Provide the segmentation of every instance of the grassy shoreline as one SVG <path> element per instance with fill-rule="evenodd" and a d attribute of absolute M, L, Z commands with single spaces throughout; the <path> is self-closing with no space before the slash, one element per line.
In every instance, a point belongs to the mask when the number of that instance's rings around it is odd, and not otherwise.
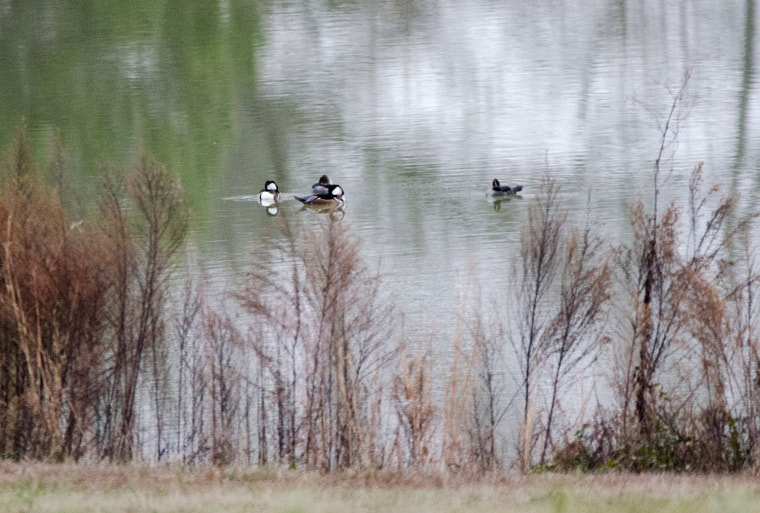
<path fill-rule="evenodd" d="M 645 511 L 692 512 L 760 512 L 760 480 L 754 476 L 647 474 L 610 473 L 601 475 L 555 474 L 528 475 L 508 474 L 476 479 L 449 476 L 343 473 L 328 475 L 292 471 L 270 472 L 210 468 L 190 470 L 178 468 L 73 464 L 11 463 L 0 463 L 0 503 L 4 512 L 158 512 L 323 512 L 386 511 L 401 512 L 432 511 L 439 513 L 463 511 L 472 512 L 516 511 L 547 512 Z"/>

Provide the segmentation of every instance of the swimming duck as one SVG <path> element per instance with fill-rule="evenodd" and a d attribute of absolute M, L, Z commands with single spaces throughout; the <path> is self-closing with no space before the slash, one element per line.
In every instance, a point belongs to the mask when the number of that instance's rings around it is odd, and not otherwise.
<path fill-rule="evenodd" d="M 523 189 L 522 185 L 506 186 L 508 185 L 501 185 L 498 179 L 494 178 L 492 184 L 492 188 L 487 193 L 487 195 L 493 197 L 514 195 L 519 192 Z"/>
<path fill-rule="evenodd" d="M 295 195 L 294 198 L 311 207 L 329 207 L 331 208 L 342 207 L 345 203 L 343 198 L 344 192 L 341 186 L 336 184 L 329 184 L 325 186 L 328 192 L 317 194 L 313 194 L 303 197 Z"/>
<path fill-rule="evenodd" d="M 329 186 L 331 185 L 330 178 L 326 175 L 322 175 L 317 183 L 315 183 L 312 187 L 311 193 L 316 195 L 323 194 L 328 194 L 330 191 Z"/>
<path fill-rule="evenodd" d="M 259 199 L 261 204 L 266 207 L 270 206 L 279 202 L 280 194 L 279 189 L 276 183 L 272 180 L 267 180 L 265 183 L 265 187 L 260 191 L 259 195 Z"/>

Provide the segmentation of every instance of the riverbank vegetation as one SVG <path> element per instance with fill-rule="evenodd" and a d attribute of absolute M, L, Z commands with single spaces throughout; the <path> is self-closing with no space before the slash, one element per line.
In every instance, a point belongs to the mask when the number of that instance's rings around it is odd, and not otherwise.
<path fill-rule="evenodd" d="M 522 469 L 736 472 L 760 467 L 760 352 L 758 337 L 758 278 L 751 227 L 755 216 L 739 217 L 736 197 L 723 197 L 715 186 L 704 190 L 702 164 L 692 170 L 686 206 L 661 205 L 659 194 L 663 155 L 676 136 L 671 128 L 684 90 L 675 93 L 653 171 L 653 201 L 630 207 L 630 242 L 602 241 L 591 220 L 569 220 L 558 198 L 559 185 L 548 174 L 528 207 L 518 255 L 505 255 L 505 265 L 513 264 L 517 283 L 508 304 L 492 312 L 466 299 L 447 359 L 433 359 L 434 342 L 407 341 L 400 318 L 378 275 L 361 258 L 360 247 L 346 223 L 327 217 L 304 237 L 293 219 L 280 215 L 281 240 L 252 259 L 250 270 L 238 288 L 220 299 L 204 293 L 203 284 L 186 277 L 183 287 L 177 269 L 189 219 L 180 186 L 162 165 L 143 155 L 128 173 L 105 172 L 95 215 L 72 219 L 59 196 L 66 179 L 66 157 L 57 144 L 47 173 L 36 168 L 23 127 L 5 154 L 0 175 L 0 456 L 12 460 L 141 462 L 276 469 L 489 475 L 511 468 Z M 565 393 L 570 382 L 587 382 L 596 393 L 570 397 Z"/>

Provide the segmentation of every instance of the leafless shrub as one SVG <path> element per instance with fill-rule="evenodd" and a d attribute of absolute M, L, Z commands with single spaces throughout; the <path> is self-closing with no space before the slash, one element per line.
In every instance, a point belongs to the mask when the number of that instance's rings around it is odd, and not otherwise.
<path fill-rule="evenodd" d="M 582 232 L 568 229 L 567 214 L 561 210 L 558 195 L 559 187 L 547 176 L 528 214 L 528 223 L 521 235 L 521 246 L 519 266 L 522 278 L 518 301 L 520 315 L 519 343 L 515 347 L 522 372 L 523 419 L 519 452 L 521 468 L 526 469 L 532 464 L 533 447 L 538 438 L 536 429 L 540 424 L 543 437 L 539 463 L 544 466 L 552 441 L 552 431 L 556 416 L 556 409 L 563 379 L 581 363 L 593 361 L 602 332 L 598 326 L 610 297 L 610 268 L 600 253 L 601 241 L 593 234 L 589 220 Z M 537 409 L 534 397 L 537 383 L 548 381 L 549 397 L 548 410 L 545 414 Z"/>
<path fill-rule="evenodd" d="M 506 363 L 504 359 L 502 343 L 503 335 L 499 328 L 495 332 L 487 326 L 480 306 L 477 305 L 470 329 L 472 344 L 470 359 L 472 371 L 472 384 L 470 394 L 470 410 L 466 430 L 469 439 L 468 452 L 470 467 L 477 472 L 495 471 L 503 465 L 504 443 L 500 439 L 498 430 L 508 410 L 508 403 L 504 400 L 506 379 L 505 374 Z"/>
<path fill-rule="evenodd" d="M 633 364 L 628 365 L 629 373 L 622 386 L 624 419 L 628 418 L 628 398 L 634 396 L 634 410 L 640 438 L 646 439 L 652 436 L 657 417 L 667 417 L 658 408 L 657 376 L 675 350 L 682 352 L 696 351 L 700 354 L 702 386 L 711 408 L 725 411 L 725 390 L 721 368 L 726 360 L 725 341 L 728 337 L 726 296 L 719 286 L 723 267 L 721 255 L 727 241 L 732 239 L 737 231 L 724 229 L 724 222 L 734 209 L 735 198 L 724 198 L 708 215 L 702 232 L 694 231 L 699 221 L 691 217 L 690 251 L 683 254 L 678 224 L 679 212 L 675 207 L 668 208 L 661 219 L 645 214 L 642 205 L 633 210 L 634 246 L 620 251 L 624 282 L 634 285 L 628 289 L 633 301 L 633 314 L 629 319 Z M 701 180 L 702 165 L 698 165 L 693 172 L 691 210 L 692 216 L 699 214 L 709 197 L 696 198 L 696 186 Z M 743 227 L 749 220 L 740 222 Z"/>
<path fill-rule="evenodd" d="M 551 446 L 554 415 L 559 392 L 563 379 L 581 363 L 595 360 L 597 346 L 602 336 L 599 324 L 611 295 L 609 288 L 611 277 L 610 268 L 604 260 L 599 261 L 598 253 L 601 248 L 601 241 L 592 232 L 589 219 L 581 235 L 573 229 L 568 239 L 563 240 L 564 254 L 562 258 L 558 305 L 558 310 L 548 330 L 548 349 L 551 358 L 556 358 L 551 379 L 551 395 L 540 461 L 541 466 L 546 463 L 547 449 Z"/>
<path fill-rule="evenodd" d="M 505 397 L 507 365 L 504 356 L 504 335 L 501 323 L 493 320 L 483 309 L 479 292 L 468 287 L 460 300 L 460 313 L 453 342 L 452 358 L 449 371 L 446 376 L 444 406 L 441 412 L 443 432 L 441 462 L 448 471 L 457 472 L 463 475 L 497 471 L 504 462 L 505 442 L 503 434 L 499 429 L 510 405 Z M 467 282 L 471 284 L 472 278 L 468 277 Z"/>
<path fill-rule="evenodd" d="M 469 463 L 469 457 L 466 434 L 470 411 L 470 404 L 472 388 L 472 355 L 463 345 L 464 318 L 460 315 L 453 341 L 453 356 L 450 369 L 446 378 L 445 387 L 445 400 L 442 414 L 443 426 L 441 456 L 442 461 L 446 468 L 459 471 Z M 466 304 L 467 293 L 462 301 Z"/>
<path fill-rule="evenodd" d="M 548 332 L 552 316 L 549 310 L 554 282 L 560 268 L 562 231 L 566 221 L 566 215 L 559 210 L 558 190 L 556 184 L 550 179 L 546 178 L 538 195 L 529 209 L 527 226 L 521 234 L 520 262 L 521 278 L 519 297 L 519 340 L 515 347 L 522 374 L 523 411 L 522 420 L 521 463 L 523 470 L 530 464 L 533 447 L 532 412 L 535 389 L 540 368 L 545 363 L 549 350 Z"/>
<path fill-rule="evenodd" d="M 568 461 L 592 467 L 612 465 L 635 469 L 701 469 L 739 470 L 749 463 L 752 445 L 751 408 L 754 384 L 751 377 L 756 367 L 751 341 L 745 334 L 754 332 L 752 315 L 747 316 L 747 294 L 752 295 L 755 280 L 749 251 L 745 255 L 747 274 L 740 280 L 735 272 L 736 263 L 728 261 L 726 250 L 739 233 L 745 233 L 754 216 L 746 217 L 728 226 L 725 221 L 735 218 L 736 198 L 715 198 L 716 186 L 705 192 L 700 189 L 702 168 L 699 164 L 692 172 L 687 230 L 681 230 L 679 209 L 671 205 L 658 220 L 639 203 L 632 210 L 633 242 L 631 246 L 617 248 L 614 253 L 619 283 L 633 308 L 624 307 L 625 328 L 618 332 L 623 357 L 617 382 L 618 410 L 599 417 L 574 441 L 567 441 L 557 455 L 557 464 L 566 465 Z M 665 373 L 680 377 L 674 384 Z"/>
<path fill-rule="evenodd" d="M 106 247 L 110 253 L 107 260 L 112 266 L 108 273 L 111 280 L 110 288 L 113 292 L 109 317 L 112 339 L 111 355 L 113 363 L 107 371 L 109 391 L 104 404 L 104 423 L 102 427 L 103 456 L 125 462 L 132 458 L 135 432 L 137 390 L 147 355 L 154 355 L 154 377 L 162 371 L 157 362 L 165 330 L 165 305 L 172 258 L 183 242 L 188 220 L 186 208 L 179 185 L 167 172 L 165 168 L 147 156 L 143 156 L 127 182 L 126 191 L 138 215 L 131 218 L 122 201 L 122 190 L 117 181 L 107 183 L 102 197 L 100 211 L 101 226 L 108 239 Z M 162 443 L 158 440 L 159 452 Z"/>
<path fill-rule="evenodd" d="M 744 442 L 744 463 L 755 468 L 760 464 L 760 382 L 760 343 L 758 339 L 757 314 L 757 289 L 760 278 L 758 273 L 755 254 L 750 246 L 749 229 L 741 231 L 741 256 L 729 272 L 724 273 L 723 280 L 727 304 L 727 335 L 722 344 L 726 353 L 722 361 L 724 381 L 732 399 L 732 421 L 737 424 L 743 434 L 743 440 L 735 437 L 736 442 Z"/>
<path fill-rule="evenodd" d="M 418 352 L 409 356 L 402 350 L 400 357 L 400 371 L 393 379 L 393 399 L 401 432 L 396 435 L 404 441 L 405 452 L 396 456 L 399 462 L 406 460 L 409 467 L 416 469 L 422 469 L 433 459 L 432 451 L 431 438 L 433 434 L 433 424 L 436 412 L 433 405 L 431 376 L 432 370 L 432 361 L 430 349 L 424 352 Z"/>
<path fill-rule="evenodd" d="M 389 347 L 391 309 L 379 297 L 379 278 L 367 271 L 358 255 L 358 244 L 352 240 L 339 221 L 325 217 L 326 222 L 305 238 L 303 247 L 297 241 L 286 219 L 283 227 L 284 241 L 275 253 L 281 261 L 261 271 L 250 273 L 245 287 L 238 297 L 243 308 L 255 317 L 257 329 L 251 331 L 251 341 L 266 377 L 261 383 L 260 413 L 274 413 L 274 418 L 259 418 L 260 430 L 268 426 L 276 433 L 276 448 L 279 461 L 295 462 L 301 459 L 306 465 L 326 470 L 366 465 L 369 452 L 368 439 L 378 440 L 369 421 L 373 416 L 372 403 L 377 404 L 377 393 L 370 384 L 378 369 L 386 363 L 392 352 Z"/>
<path fill-rule="evenodd" d="M 193 285 L 192 280 L 188 279 L 185 284 L 181 310 L 174 321 L 176 348 L 177 370 L 175 395 L 176 399 L 176 411 L 174 419 L 176 443 L 173 453 L 183 456 L 183 460 L 192 463 L 198 458 L 199 434 L 202 430 L 199 425 L 202 415 L 205 392 L 203 385 L 203 356 L 200 347 L 200 337 L 196 332 L 196 321 L 202 308 L 202 295 Z"/>
<path fill-rule="evenodd" d="M 255 320 L 255 328 L 250 331 L 251 344 L 259 361 L 259 373 L 256 379 L 259 393 L 258 412 L 259 463 L 264 464 L 268 463 L 268 427 L 273 420 L 277 461 L 286 461 L 292 465 L 296 463 L 296 445 L 299 437 L 300 425 L 297 401 L 297 383 L 301 362 L 310 328 L 307 313 L 304 270 L 300 260 L 296 237 L 287 217 L 283 217 L 283 241 L 275 244 L 274 253 L 279 260 L 249 274 L 243 290 L 237 297 L 243 308 L 252 314 Z M 274 416 L 271 420 L 268 411 L 272 402 Z"/>
<path fill-rule="evenodd" d="M 737 197 L 717 197 L 718 186 L 703 190 L 703 165 L 696 165 L 690 178 L 686 230 L 681 227 L 682 210 L 672 205 L 661 212 L 659 205 L 661 181 L 660 170 L 665 148 L 674 145 L 678 135 L 672 132 L 689 76 L 674 95 L 662 132 L 661 143 L 654 166 L 653 189 L 654 204 L 649 211 L 640 202 L 631 209 L 632 242 L 613 251 L 623 301 L 619 301 L 617 341 L 622 343 L 620 373 L 616 381 L 619 409 L 598 420 L 582 436 L 559 452 L 566 455 L 574 446 L 587 462 L 610 464 L 636 469 L 702 469 L 738 470 L 749 464 L 755 438 L 753 402 L 756 370 L 753 305 L 755 274 L 748 244 L 741 264 L 731 255 L 738 234 L 746 234 L 755 215 L 737 219 Z"/>
<path fill-rule="evenodd" d="M 98 392 L 99 380 L 98 369 L 103 359 L 99 336 L 105 321 L 102 308 L 105 301 L 106 276 L 102 261 L 101 239 L 96 232 L 71 229 L 57 196 L 38 181 L 23 127 L 6 155 L 4 176 L 9 177 L 0 194 L 0 242 L 2 249 L 0 260 L 0 335 L 3 365 L 1 413 L 0 452 L 11 457 L 78 458 L 85 451 L 94 415 L 93 398 Z"/>
<path fill-rule="evenodd" d="M 215 465 L 226 465 L 232 463 L 239 452 L 237 445 L 238 434 L 235 428 L 235 424 L 238 417 L 241 392 L 241 370 L 238 364 L 240 342 L 238 332 L 229 318 L 207 309 L 203 315 L 206 350 L 209 396 L 211 412 L 211 462 Z"/>

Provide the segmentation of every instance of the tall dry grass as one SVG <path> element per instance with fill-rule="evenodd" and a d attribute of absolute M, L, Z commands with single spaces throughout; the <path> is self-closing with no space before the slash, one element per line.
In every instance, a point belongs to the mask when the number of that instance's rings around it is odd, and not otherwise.
<path fill-rule="evenodd" d="M 739 217 L 736 196 L 721 197 L 717 186 L 703 188 L 703 164 L 692 169 L 687 208 L 672 204 L 663 210 L 658 202 L 664 151 L 678 138 L 673 131 L 689 75 L 674 96 L 662 130 L 661 144 L 654 166 L 652 193 L 654 202 L 649 210 L 640 201 L 631 208 L 632 243 L 612 249 L 614 271 L 621 291 L 616 301 L 616 328 L 611 334 L 617 364 L 613 382 L 616 392 L 616 403 L 591 422 L 576 440 L 566 446 L 558 457 L 563 465 L 668 470 L 733 471 L 756 467 L 757 383 L 751 377 L 757 368 L 753 296 L 756 279 L 754 256 L 748 235 L 756 214 Z"/>
<path fill-rule="evenodd" d="M 309 467 L 325 470 L 379 465 L 384 457 L 384 449 L 379 445 L 381 424 L 376 422 L 382 397 L 375 384 L 380 372 L 393 354 L 390 303 L 382 301 L 379 277 L 369 272 L 359 257 L 357 242 L 351 238 L 342 223 L 326 216 L 324 222 L 301 240 L 297 240 L 288 219 L 283 217 L 283 243 L 275 249 L 278 264 L 249 273 L 244 289 L 237 296 L 242 308 L 253 317 L 253 326 L 247 337 L 259 362 L 259 450 L 274 455 L 276 461 L 293 465 L 299 460 Z"/>
<path fill-rule="evenodd" d="M 49 160 L 52 186 L 39 177 L 23 126 L 2 159 L 0 196 L 0 457 L 13 459 L 143 461 L 197 465 L 307 468 L 325 472 L 352 470 L 470 476 L 539 468 L 734 471 L 758 468 L 760 445 L 760 351 L 758 344 L 758 277 L 752 229 L 754 216 L 739 217 L 736 197 L 721 197 L 718 188 L 705 188 L 701 164 L 692 171 L 687 207 L 660 205 L 660 167 L 684 88 L 673 97 L 654 171 L 652 208 L 637 203 L 630 211 L 632 241 L 617 245 L 602 245 L 588 219 L 578 228 L 561 207 L 558 184 L 547 177 L 528 205 L 516 267 L 520 286 L 510 288 L 512 310 L 485 313 L 478 296 L 463 298 L 448 362 L 435 360 L 445 338 L 432 336 L 427 344 L 403 339 L 393 302 L 384 292 L 380 275 L 371 271 L 348 224 L 328 216 L 316 218 L 307 231 L 282 213 L 280 239 L 251 257 L 251 270 L 239 288 L 216 302 L 204 292 L 204 285 L 187 280 L 184 291 L 169 289 L 189 222 L 180 186 L 162 165 L 143 155 L 125 178 L 114 172 L 105 174 L 94 218 L 72 218 L 60 199 L 67 163 L 60 143 Z M 565 405 L 571 380 L 601 361 L 612 363 L 613 399 L 574 417 Z M 519 423 L 519 435 L 510 439 L 509 430 Z M 595 387 L 604 377 L 594 373 Z"/>
<path fill-rule="evenodd" d="M 148 353 L 152 358 L 154 377 L 160 376 L 160 349 L 170 261 L 185 236 L 186 218 L 178 186 L 160 165 L 144 157 L 130 177 L 127 198 L 133 202 L 136 213 L 125 212 L 124 197 L 115 185 L 103 189 L 100 222 L 69 222 L 56 189 L 42 183 L 33 161 L 23 125 L 4 158 L 0 207 L 2 255 L 0 301 L 0 324 L 3 362 L 2 395 L 3 419 L 0 440 L 2 454 L 14 458 L 76 459 L 95 449 L 105 457 L 124 460 L 132 458 L 137 387 Z M 56 154 L 50 160 L 63 167 L 64 156 Z M 58 169 L 58 183 L 65 171 Z"/>
<path fill-rule="evenodd" d="M 99 391 L 100 377 L 98 370 L 105 360 L 98 334 L 105 326 L 104 305 L 108 302 L 107 285 L 108 275 L 101 234 L 89 227 L 72 226 L 66 217 L 56 192 L 39 182 L 31 157 L 23 127 L 4 157 L 0 198 L 0 243 L 3 249 L 0 264 L 0 335 L 3 366 L 1 390 L 3 419 L 0 429 L 0 454 L 14 458 L 28 457 L 60 459 L 80 457 L 86 449 L 97 412 L 94 399 Z"/>
<path fill-rule="evenodd" d="M 159 384 L 165 371 L 162 362 L 166 323 L 166 305 L 172 260 L 182 243 L 187 230 L 188 214 L 179 185 L 158 162 L 143 155 L 124 185 L 112 180 L 106 183 L 100 206 L 100 226 L 108 238 L 104 246 L 109 253 L 106 259 L 112 267 L 109 272 L 111 294 L 108 315 L 108 332 L 104 338 L 105 352 L 112 361 L 104 371 L 108 385 L 103 405 L 103 421 L 100 426 L 98 443 L 104 458 L 128 462 L 134 456 L 138 387 L 148 364 L 154 385 Z M 164 449 L 161 414 L 163 408 L 159 400 L 156 404 L 157 450 L 160 455 Z M 124 202 L 124 190 L 133 210 L 127 211 Z"/>
<path fill-rule="evenodd" d="M 520 365 L 522 401 L 522 427 L 518 451 L 521 469 L 526 470 L 535 463 L 534 449 L 539 449 L 538 464 L 545 467 L 553 447 L 553 434 L 561 388 L 566 377 L 583 363 L 590 364 L 596 358 L 599 342 L 603 337 L 606 308 L 611 296 L 610 286 L 611 270 L 600 239 L 593 233 L 588 217 L 583 231 L 572 227 L 558 197 L 560 187 L 547 174 L 528 212 L 527 225 L 521 235 L 521 249 L 517 267 L 521 277 L 521 286 L 516 298 L 519 321 L 514 351 Z M 548 383 L 548 406 L 540 409 L 536 389 L 543 383 Z"/>

